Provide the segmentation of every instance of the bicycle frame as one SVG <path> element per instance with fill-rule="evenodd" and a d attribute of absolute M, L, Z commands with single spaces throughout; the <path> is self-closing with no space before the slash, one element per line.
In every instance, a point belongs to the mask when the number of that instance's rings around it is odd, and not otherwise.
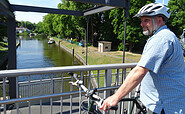
<path fill-rule="evenodd" d="M 131 108 L 130 112 L 129 113 L 129 114 L 133 114 L 132 113 L 134 106 L 135 103 L 138 110 L 139 108 L 139 112 L 135 113 L 137 114 L 140 114 L 142 111 L 142 114 L 146 114 L 146 110 L 145 107 L 142 107 L 137 100 L 139 98 L 137 97 L 133 97 L 129 98 L 122 98 L 124 99 L 120 100 L 120 102 L 123 101 L 132 101 L 133 102 Z"/>
<path fill-rule="evenodd" d="M 93 108 L 95 102 L 93 100 L 89 100 L 89 104 L 88 111 L 89 114 L 102 114 L 99 110 L 95 109 L 94 110 L 94 106 Z"/>

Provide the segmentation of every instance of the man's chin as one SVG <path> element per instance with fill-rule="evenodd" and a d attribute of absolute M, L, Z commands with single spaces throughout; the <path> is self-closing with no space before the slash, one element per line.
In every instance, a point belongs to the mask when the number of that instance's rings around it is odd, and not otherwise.
<path fill-rule="evenodd" d="M 149 30 L 145 30 L 147 31 L 143 31 L 143 34 L 147 36 L 151 35 L 150 34 Z"/>

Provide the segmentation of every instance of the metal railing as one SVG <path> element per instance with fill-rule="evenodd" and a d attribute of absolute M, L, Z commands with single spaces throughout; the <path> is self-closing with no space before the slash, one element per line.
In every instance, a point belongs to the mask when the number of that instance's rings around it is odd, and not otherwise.
<path fill-rule="evenodd" d="M 74 72 L 78 74 L 85 84 L 88 89 L 97 88 L 100 95 L 105 98 L 111 95 L 111 93 L 113 90 L 118 88 L 120 84 L 124 81 L 127 72 L 129 72 L 131 68 L 135 67 L 136 63 L 128 63 L 123 64 L 116 64 L 96 65 L 78 66 L 56 67 L 30 69 L 7 70 L 0 71 L 0 79 L 2 79 L 0 89 L 0 93 L 1 97 L 0 104 L 2 108 L 3 106 L 3 111 L 5 114 L 9 111 L 16 114 L 23 113 L 38 113 L 42 114 L 49 113 L 49 114 L 58 113 L 62 114 L 63 113 L 80 113 L 81 110 L 79 105 L 84 98 L 83 94 L 76 89 L 71 86 L 68 82 L 73 81 L 73 77 L 72 77 L 66 73 L 70 72 Z M 9 99 L 8 88 L 8 78 L 15 77 L 16 85 L 16 99 Z M 13 104 L 13 109 L 9 110 L 8 106 Z"/>

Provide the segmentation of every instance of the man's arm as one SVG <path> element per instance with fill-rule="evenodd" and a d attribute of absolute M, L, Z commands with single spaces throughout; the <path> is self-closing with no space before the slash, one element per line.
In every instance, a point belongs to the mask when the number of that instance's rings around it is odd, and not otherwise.
<path fill-rule="evenodd" d="M 118 102 L 130 92 L 141 82 L 145 75 L 149 70 L 143 67 L 137 66 L 132 70 L 130 72 L 123 83 L 120 87 L 116 92 L 115 94 L 109 97 L 105 100 L 103 104 L 100 108 L 101 109 L 105 110 L 103 111 L 107 111 L 107 109 L 111 106 L 113 106 L 117 105 Z"/>

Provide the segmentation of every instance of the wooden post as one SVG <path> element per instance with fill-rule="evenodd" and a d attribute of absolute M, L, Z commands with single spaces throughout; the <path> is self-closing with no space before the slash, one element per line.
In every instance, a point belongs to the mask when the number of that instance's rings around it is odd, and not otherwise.
<path fill-rule="evenodd" d="M 72 53 L 74 59 L 74 48 L 72 46 Z"/>

